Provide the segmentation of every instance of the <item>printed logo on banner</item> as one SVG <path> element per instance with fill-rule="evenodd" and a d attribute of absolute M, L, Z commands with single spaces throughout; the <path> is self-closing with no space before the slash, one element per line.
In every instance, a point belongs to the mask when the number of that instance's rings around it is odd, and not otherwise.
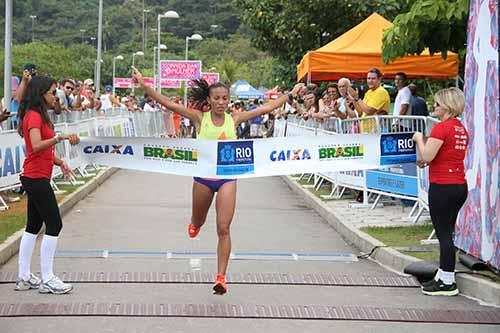
<path fill-rule="evenodd" d="M 222 142 L 218 142 L 217 157 L 217 166 L 216 175 L 236 175 L 254 173 L 254 156 L 253 141 L 226 141 Z"/>
<path fill-rule="evenodd" d="M 412 138 L 413 133 L 403 133 L 399 134 L 382 134 L 380 143 L 381 155 L 381 165 L 397 164 L 408 163 L 416 162 L 416 150 L 414 142 Z"/>
<path fill-rule="evenodd" d="M 311 159 L 311 155 L 308 149 L 304 149 L 300 148 L 299 149 L 287 150 L 275 150 L 271 152 L 270 156 L 270 160 L 273 162 L 285 161 L 296 160 L 309 160 Z"/>
<path fill-rule="evenodd" d="M 341 160 L 345 160 L 362 159 L 364 156 L 364 151 L 365 149 L 363 144 L 340 145 L 336 144 L 320 146 L 318 152 L 320 161 Z"/>
<path fill-rule="evenodd" d="M 0 147 L 0 177 L 5 177 L 16 174 L 20 173 L 22 168 L 22 163 L 26 156 L 26 148 L 24 144 L 17 144 L 19 145 L 12 146 Z"/>
<path fill-rule="evenodd" d="M 116 145 L 112 144 L 110 145 L 102 145 L 88 146 L 84 147 L 83 152 L 86 154 L 96 154 L 100 153 L 105 154 L 113 154 L 130 155 L 134 155 L 133 147 L 129 145 L 117 144 Z"/>
<path fill-rule="evenodd" d="M 144 145 L 144 159 L 149 160 L 158 160 L 167 161 L 173 163 L 194 164 L 198 164 L 198 152 L 192 149 L 184 147 L 174 147 L 163 145 Z"/>

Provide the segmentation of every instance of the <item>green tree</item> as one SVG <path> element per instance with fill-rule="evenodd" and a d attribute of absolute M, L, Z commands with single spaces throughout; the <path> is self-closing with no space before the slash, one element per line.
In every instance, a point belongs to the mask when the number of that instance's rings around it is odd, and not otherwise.
<path fill-rule="evenodd" d="M 408 54 L 420 54 L 425 48 L 429 48 L 431 54 L 440 52 L 444 58 L 448 50 L 456 52 L 463 56 L 465 51 L 468 12 L 469 4 L 469 0 L 417 0 L 413 2 L 409 11 L 399 15 L 394 20 L 394 27 L 384 32 L 383 43 L 383 61 L 387 62 Z"/>
<path fill-rule="evenodd" d="M 395 0 L 376 0 L 372 1 L 358 0 L 314 0 L 304 1 L 282 0 L 269 0 L 263 1 L 243 0 L 238 2 L 238 6 L 242 9 L 241 19 L 256 33 L 253 39 L 254 44 L 262 50 L 267 51 L 279 59 L 280 65 L 276 67 L 276 72 L 291 80 L 295 79 L 296 71 L 295 67 L 305 53 L 310 50 L 315 49 L 337 37 L 363 20 L 374 12 L 377 12 L 388 19 L 392 19 L 399 12 L 407 8 L 406 2 Z"/>
<path fill-rule="evenodd" d="M 220 80 L 225 83 L 230 85 L 234 83 L 235 83 L 238 78 L 238 71 L 241 64 L 231 59 L 227 60 L 223 60 L 219 63 L 216 66 L 220 74 Z"/>

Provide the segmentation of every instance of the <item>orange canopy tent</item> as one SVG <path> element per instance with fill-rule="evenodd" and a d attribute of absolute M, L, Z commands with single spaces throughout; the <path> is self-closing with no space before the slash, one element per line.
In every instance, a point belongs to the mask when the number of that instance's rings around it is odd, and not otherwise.
<path fill-rule="evenodd" d="M 370 67 L 377 67 L 383 72 L 385 77 L 393 77 L 398 72 L 405 72 L 408 77 L 426 77 L 443 79 L 458 76 L 458 55 L 448 51 L 446 61 L 442 58 L 440 53 L 432 56 L 426 48 L 420 55 L 410 55 L 400 58 L 388 64 L 384 64 L 381 57 L 383 31 L 393 26 L 393 24 L 378 14 L 374 13 L 361 23 L 321 48 L 307 53 L 297 67 L 297 74 L 298 80 L 318 81 L 337 80 L 344 76 L 353 79 L 365 79 L 367 71 Z"/>

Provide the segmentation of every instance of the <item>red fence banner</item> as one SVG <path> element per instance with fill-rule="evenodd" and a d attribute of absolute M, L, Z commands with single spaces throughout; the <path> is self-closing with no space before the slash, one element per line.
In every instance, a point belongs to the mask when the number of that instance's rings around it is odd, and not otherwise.
<path fill-rule="evenodd" d="M 132 83 L 132 79 L 130 78 L 115 78 L 114 81 L 115 88 L 132 88 L 133 84 Z M 181 80 L 161 79 L 161 88 L 180 88 L 181 86 Z M 151 86 L 154 86 L 154 78 L 149 77 L 145 77 L 144 79 L 145 83 Z"/>

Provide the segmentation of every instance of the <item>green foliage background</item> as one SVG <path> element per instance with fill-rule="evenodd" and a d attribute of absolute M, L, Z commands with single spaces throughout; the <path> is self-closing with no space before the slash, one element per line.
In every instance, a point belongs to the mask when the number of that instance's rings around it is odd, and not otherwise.
<path fill-rule="evenodd" d="M 231 83 L 244 78 L 256 87 L 263 86 L 271 88 L 277 85 L 290 85 L 296 80 L 296 66 L 304 54 L 327 43 L 362 21 L 372 13 L 377 12 L 394 23 L 394 27 L 386 31 L 384 37 L 383 59 L 388 62 L 406 54 L 417 54 L 427 47 L 433 52 L 445 53 L 449 49 L 460 54 L 462 74 L 465 48 L 469 0 L 318 0 L 296 1 L 292 0 L 144 0 L 145 6 L 150 12 L 146 16 L 146 38 L 145 57 L 136 57 L 136 65 L 148 75 L 152 75 L 153 59 L 152 50 L 156 43 L 157 14 L 173 9 L 181 15 L 178 20 L 162 19 L 161 41 L 168 46 L 168 51 L 162 53 L 162 59 L 184 59 L 185 37 L 195 33 L 201 34 L 205 39 L 200 42 L 190 41 L 190 59 L 201 59 L 205 71 L 212 69 L 220 73 L 223 81 Z M 98 13 L 98 0 L 25 0 L 14 2 L 13 36 L 14 40 L 13 57 L 14 73 L 20 75 L 23 62 L 34 61 L 42 72 L 48 73 L 57 78 L 68 77 L 83 79 L 93 76 L 95 53 L 95 42 L 89 39 L 96 36 Z M 129 76 L 133 53 L 142 49 L 142 0 L 104 0 L 102 85 L 111 83 L 112 57 L 121 54 L 126 60 L 117 62 L 117 76 Z M 35 26 L 35 43 L 31 43 L 31 15 L 36 15 Z M 0 35 L 4 35 L 4 16 L 0 20 Z M 4 1 L 0 5 L 0 11 L 4 12 Z M 0 86 L 4 82 L 0 76 Z M 80 29 L 86 30 L 82 35 Z"/>
<path fill-rule="evenodd" d="M 189 59 L 202 59 L 204 71 L 214 70 L 220 73 L 223 81 L 232 83 L 239 79 L 245 79 L 255 86 L 273 87 L 276 83 L 272 76 L 272 67 L 277 65 L 269 53 L 257 50 L 250 42 L 252 32 L 241 23 L 238 8 L 234 6 L 233 0 L 171 0 L 167 1 L 145 0 L 145 8 L 151 12 L 146 14 L 146 38 L 145 57 L 135 57 L 135 64 L 147 75 L 153 75 L 153 47 L 156 46 L 157 32 L 152 30 L 157 28 L 157 15 L 173 9 L 179 13 L 180 19 L 161 19 L 161 42 L 167 45 L 168 51 L 162 53 L 162 59 L 184 59 L 185 47 L 185 37 L 198 32 L 204 37 L 204 41 L 189 41 Z M 13 74 L 21 75 L 23 63 L 30 62 L 37 64 L 40 72 L 49 74 L 58 79 L 65 77 L 77 78 L 82 80 L 94 77 L 94 67 L 96 55 L 96 41 L 89 38 L 97 36 L 98 0 L 71 1 L 67 0 L 29 0 L 27 1 L 14 1 L 13 34 Z M 112 60 L 114 56 L 121 55 L 126 59 L 117 62 L 117 76 L 129 76 L 133 52 L 142 51 L 142 0 L 105 0 L 103 22 L 103 59 L 101 74 L 103 85 L 112 83 Z M 31 43 L 31 15 L 37 16 L 34 22 L 35 42 Z M 4 36 L 4 15 L 0 19 L 0 35 Z M 3 85 L 3 71 L 0 71 L 0 85 Z M 0 11 L 5 12 L 4 1 L 0 5 Z M 0 60 L 3 65 L 3 48 L 0 52 Z M 82 35 L 81 29 L 86 30 Z M 211 25 L 218 25 L 215 29 Z"/>

